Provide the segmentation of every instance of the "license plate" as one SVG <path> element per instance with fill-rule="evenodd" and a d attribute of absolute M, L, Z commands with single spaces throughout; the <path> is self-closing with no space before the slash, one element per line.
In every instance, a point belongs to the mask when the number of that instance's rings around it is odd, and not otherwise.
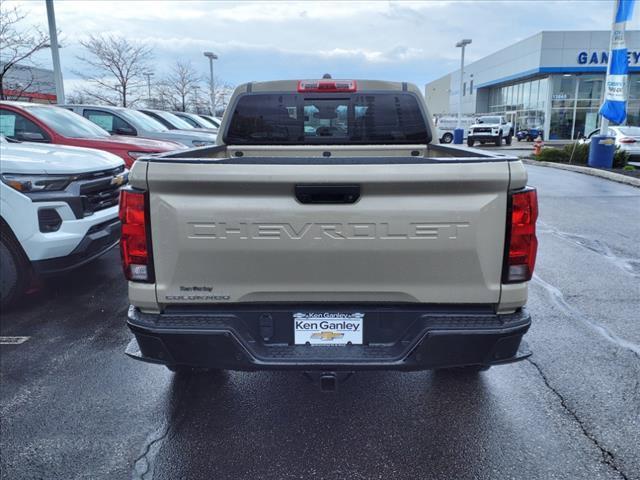
<path fill-rule="evenodd" d="M 306 344 L 317 345 L 341 345 L 354 344 L 361 345 L 363 340 L 363 327 L 364 313 L 316 312 L 300 312 L 294 314 L 294 324 L 295 344 L 300 345 Z"/>

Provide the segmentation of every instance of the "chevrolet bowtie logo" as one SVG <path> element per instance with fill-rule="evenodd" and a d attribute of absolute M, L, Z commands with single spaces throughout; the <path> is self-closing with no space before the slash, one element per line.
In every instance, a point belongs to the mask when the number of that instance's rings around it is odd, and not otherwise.
<path fill-rule="evenodd" d="M 119 175 L 112 178 L 110 184 L 114 186 L 121 186 L 125 181 L 125 176 L 123 175 Z"/>
<path fill-rule="evenodd" d="M 316 339 L 320 339 L 326 341 L 331 341 L 338 338 L 342 338 L 344 335 L 343 333 L 339 333 L 330 331 L 321 331 L 323 332 L 319 332 L 312 334 L 311 338 Z"/>

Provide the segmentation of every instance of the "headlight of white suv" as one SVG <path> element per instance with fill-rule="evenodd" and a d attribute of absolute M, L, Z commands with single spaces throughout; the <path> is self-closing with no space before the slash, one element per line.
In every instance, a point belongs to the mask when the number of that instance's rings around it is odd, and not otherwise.
<path fill-rule="evenodd" d="M 57 191 L 64 190 L 75 177 L 67 175 L 31 175 L 9 174 L 4 174 L 0 176 L 3 183 L 18 191 L 25 193 L 29 192 L 48 191 Z"/>

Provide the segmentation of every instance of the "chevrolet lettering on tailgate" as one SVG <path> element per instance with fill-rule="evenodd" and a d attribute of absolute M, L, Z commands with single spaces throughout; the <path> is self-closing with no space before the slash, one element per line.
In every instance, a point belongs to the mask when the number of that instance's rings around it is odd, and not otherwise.
<path fill-rule="evenodd" d="M 224 239 L 275 239 L 284 238 L 292 240 L 301 240 L 329 238 L 338 240 L 345 239 L 379 239 L 386 240 L 409 239 L 436 239 L 440 238 L 457 239 L 463 230 L 470 225 L 466 222 L 446 223 L 412 222 L 403 224 L 397 223 L 335 223 L 331 222 L 321 223 L 307 223 L 296 225 L 289 223 L 241 223 L 214 222 L 210 223 L 194 223 L 190 224 L 193 237 Z"/>

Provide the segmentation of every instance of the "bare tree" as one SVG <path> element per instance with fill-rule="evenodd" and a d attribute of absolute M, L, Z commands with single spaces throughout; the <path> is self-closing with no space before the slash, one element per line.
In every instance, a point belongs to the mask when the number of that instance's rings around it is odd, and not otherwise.
<path fill-rule="evenodd" d="M 165 82 L 175 100 L 174 104 L 176 109 L 185 112 L 189 103 L 189 98 L 194 95 L 196 87 L 199 87 L 201 79 L 190 62 L 185 62 L 177 61 L 172 69 L 172 73 L 168 76 Z"/>
<path fill-rule="evenodd" d="M 174 103 L 172 95 L 171 89 L 163 79 L 162 81 L 156 82 L 152 90 L 152 96 L 151 100 L 147 102 L 149 108 L 164 110 L 174 110 Z"/>
<path fill-rule="evenodd" d="M 88 103 L 89 99 L 83 90 L 75 90 L 70 93 L 66 95 L 66 103 L 71 104 L 76 104 L 78 105 Z"/>
<path fill-rule="evenodd" d="M 21 97 L 26 89 L 32 86 L 34 80 L 33 71 L 28 72 L 30 79 L 25 82 L 9 85 L 6 81 L 5 77 L 12 69 L 29 65 L 33 65 L 32 56 L 38 51 L 48 47 L 50 37 L 36 26 L 27 27 L 23 29 L 20 24 L 26 17 L 19 8 L 15 7 L 8 9 L 0 4 L 0 99 L 5 100 L 5 90 L 12 90 L 12 97 Z"/>
<path fill-rule="evenodd" d="M 196 85 L 193 89 L 190 101 L 189 103 L 191 111 L 197 114 L 204 113 L 208 112 L 209 108 L 208 107 L 209 102 L 205 92 L 204 95 L 200 85 Z"/>
<path fill-rule="evenodd" d="M 83 71 L 76 73 L 95 86 L 86 90 L 84 94 L 101 102 L 113 105 L 131 106 L 141 99 L 140 90 L 145 84 L 144 73 L 149 70 L 148 64 L 154 56 L 149 45 L 133 43 L 122 37 L 111 35 L 92 35 L 87 40 L 79 42 L 87 50 L 88 56 L 77 56 L 78 59 L 91 69 L 90 73 Z"/>
<path fill-rule="evenodd" d="M 234 90 L 234 86 L 222 80 L 215 76 L 216 87 L 215 92 L 215 110 L 211 115 L 217 116 L 221 115 L 225 110 L 227 106 L 231 96 Z"/>

